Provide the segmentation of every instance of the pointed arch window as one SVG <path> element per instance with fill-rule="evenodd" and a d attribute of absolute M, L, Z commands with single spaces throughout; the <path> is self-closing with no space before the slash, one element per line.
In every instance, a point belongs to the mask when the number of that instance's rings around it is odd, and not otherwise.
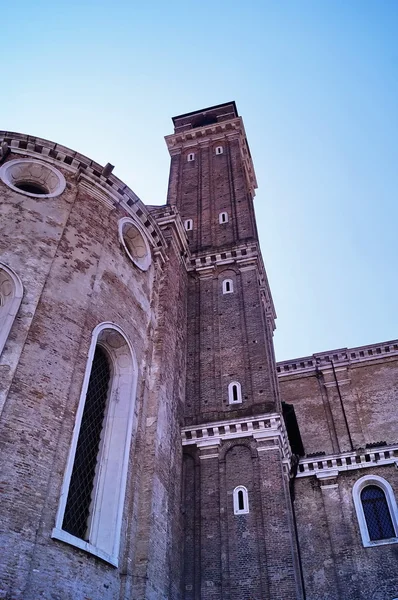
<path fill-rule="evenodd" d="M 355 483 L 353 490 L 353 497 L 363 544 L 365 546 L 370 546 L 398 542 L 397 531 L 398 533 L 397 507 L 393 491 L 389 483 L 384 479 L 375 475 L 363 477 Z"/>
<path fill-rule="evenodd" d="M 14 320 L 20 306 L 23 294 L 23 288 L 22 283 L 19 277 L 11 268 L 0 262 L 0 355 L 2 352 L 11 329 Z"/>
<path fill-rule="evenodd" d="M 224 281 L 223 279 L 222 286 L 223 294 L 226 294 L 233 293 L 234 290 L 233 285 L 233 280 L 231 279 L 225 279 Z"/>
<path fill-rule="evenodd" d="M 249 505 L 248 492 L 246 486 L 237 486 L 233 492 L 233 502 L 234 514 L 236 515 L 249 513 Z"/>
<path fill-rule="evenodd" d="M 235 404 L 242 403 L 241 384 L 238 382 L 234 381 L 229 384 L 228 388 L 229 404 Z"/>
<path fill-rule="evenodd" d="M 66 470 L 55 527 L 52 533 L 52 537 L 71 544 L 98 556 L 117 567 L 130 446 L 135 427 L 134 410 L 137 370 L 136 362 L 131 346 L 121 329 L 111 323 L 103 323 L 94 330 L 75 424 L 70 453 Z"/>

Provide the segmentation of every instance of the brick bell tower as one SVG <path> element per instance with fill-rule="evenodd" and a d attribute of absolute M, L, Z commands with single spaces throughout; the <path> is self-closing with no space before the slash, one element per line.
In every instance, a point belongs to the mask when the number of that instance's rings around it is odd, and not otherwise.
<path fill-rule="evenodd" d="M 173 118 L 175 133 L 165 138 L 172 158 L 167 203 L 176 206 L 184 223 L 191 251 L 188 305 L 187 382 L 183 434 L 184 454 L 184 532 L 182 597 L 186 600 L 294 600 L 302 598 L 302 593 L 295 533 L 289 488 L 291 453 L 281 409 L 272 339 L 275 313 L 259 246 L 253 203 L 257 182 L 242 120 L 234 102 L 230 102 Z"/>

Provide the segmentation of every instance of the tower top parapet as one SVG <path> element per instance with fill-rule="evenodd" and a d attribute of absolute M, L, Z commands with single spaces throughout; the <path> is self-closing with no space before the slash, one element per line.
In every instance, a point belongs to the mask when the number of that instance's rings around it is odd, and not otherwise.
<path fill-rule="evenodd" d="M 239 116 L 235 102 L 233 101 L 226 103 L 217 105 L 203 109 L 183 114 L 172 118 L 175 130 L 175 134 L 199 127 L 218 123 L 236 118 Z"/>

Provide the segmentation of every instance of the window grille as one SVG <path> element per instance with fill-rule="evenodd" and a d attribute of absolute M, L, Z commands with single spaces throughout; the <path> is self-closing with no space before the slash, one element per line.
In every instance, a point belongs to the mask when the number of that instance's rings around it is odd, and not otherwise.
<path fill-rule="evenodd" d="M 361 500 L 369 535 L 370 540 L 374 541 L 376 540 L 387 539 L 395 537 L 395 532 L 384 491 L 380 487 L 373 485 L 369 485 L 364 488 L 361 493 Z"/>
<path fill-rule="evenodd" d="M 95 351 L 81 424 L 80 429 L 63 522 L 62 529 L 81 539 L 85 539 L 87 535 L 88 525 L 92 500 L 100 444 L 110 380 L 110 371 L 109 362 L 104 350 L 97 346 Z"/>

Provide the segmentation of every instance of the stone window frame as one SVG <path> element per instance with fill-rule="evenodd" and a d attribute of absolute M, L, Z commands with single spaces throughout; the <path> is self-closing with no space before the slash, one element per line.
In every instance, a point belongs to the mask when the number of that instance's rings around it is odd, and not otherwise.
<path fill-rule="evenodd" d="M 228 223 L 229 219 L 228 213 L 224 211 L 224 212 L 219 213 L 219 224 L 224 224 Z"/>
<path fill-rule="evenodd" d="M 64 175 L 52 165 L 36 159 L 30 158 L 18 158 L 5 162 L 0 168 L 0 178 L 9 188 L 18 193 L 29 197 L 43 199 L 50 199 L 58 196 L 63 193 L 66 187 L 66 181 Z M 20 183 L 30 183 L 37 184 L 48 192 L 39 193 L 29 192 L 20 188 L 15 183 L 14 177 L 22 178 Z"/>
<path fill-rule="evenodd" d="M 16 272 L 3 262 L 0 262 L 0 273 L 2 272 L 6 274 L 6 278 L 0 284 L 7 282 L 11 283 L 12 289 L 12 299 L 7 302 L 3 305 L 0 300 L 0 356 L 4 348 L 22 300 L 23 294 L 23 284 Z M 1 288 L 0 290 L 0 297 L 1 295 Z"/>
<path fill-rule="evenodd" d="M 187 162 L 193 162 L 195 159 L 195 153 L 189 153 L 187 156 Z"/>
<path fill-rule="evenodd" d="M 215 149 L 215 153 L 216 155 L 220 155 L 223 154 L 224 151 L 223 146 L 216 146 Z"/>
<path fill-rule="evenodd" d="M 397 505 L 392 487 L 386 479 L 376 475 L 366 475 L 357 480 L 353 487 L 352 494 L 362 541 L 364 547 L 370 547 L 382 545 L 398 543 L 398 514 Z M 371 485 L 374 485 L 380 488 L 384 492 L 396 536 L 392 538 L 377 540 L 371 540 L 369 534 L 364 512 L 361 497 L 361 493 L 364 488 Z"/>
<path fill-rule="evenodd" d="M 248 514 L 249 512 L 249 504 L 248 491 L 245 486 L 239 485 L 234 488 L 233 493 L 233 507 L 235 515 Z M 244 507 L 242 510 L 239 506 L 239 492 L 242 492 L 243 496 L 243 503 Z"/>
<path fill-rule="evenodd" d="M 137 221 L 130 217 L 124 217 L 118 220 L 118 230 L 119 240 L 126 253 L 129 258 L 138 269 L 144 272 L 148 270 L 152 263 L 152 258 L 150 246 L 147 239 L 145 231 Z M 124 229 L 128 224 L 131 228 L 135 228 L 142 239 L 142 242 L 145 247 L 146 253 L 144 256 L 140 257 L 134 256 L 134 253 L 130 250 L 125 238 Z"/>
<path fill-rule="evenodd" d="M 192 231 L 193 229 L 193 219 L 186 219 L 184 222 L 184 227 L 186 231 Z"/>
<path fill-rule="evenodd" d="M 234 289 L 233 280 L 228 278 L 222 281 L 222 290 L 223 294 L 229 294 L 234 292 Z M 228 288 L 229 286 L 229 290 Z"/>
<path fill-rule="evenodd" d="M 241 385 L 238 381 L 233 381 L 229 383 L 228 388 L 228 392 L 229 404 L 238 404 L 242 403 L 242 396 Z M 237 400 L 234 399 L 234 386 L 236 386 L 237 390 Z"/>
<path fill-rule="evenodd" d="M 138 374 L 137 362 L 133 348 L 123 330 L 113 322 L 102 322 L 93 330 L 83 382 L 68 459 L 61 491 L 56 521 L 51 537 L 86 551 L 117 567 L 118 562 L 130 450 L 136 427 L 136 421 L 134 413 Z M 64 516 L 82 418 L 95 350 L 98 344 L 105 349 L 111 364 L 111 382 L 105 417 L 98 464 L 98 476 L 95 482 L 89 525 L 88 540 L 81 539 L 62 529 Z M 119 468 L 115 470 L 115 463 Z"/>

